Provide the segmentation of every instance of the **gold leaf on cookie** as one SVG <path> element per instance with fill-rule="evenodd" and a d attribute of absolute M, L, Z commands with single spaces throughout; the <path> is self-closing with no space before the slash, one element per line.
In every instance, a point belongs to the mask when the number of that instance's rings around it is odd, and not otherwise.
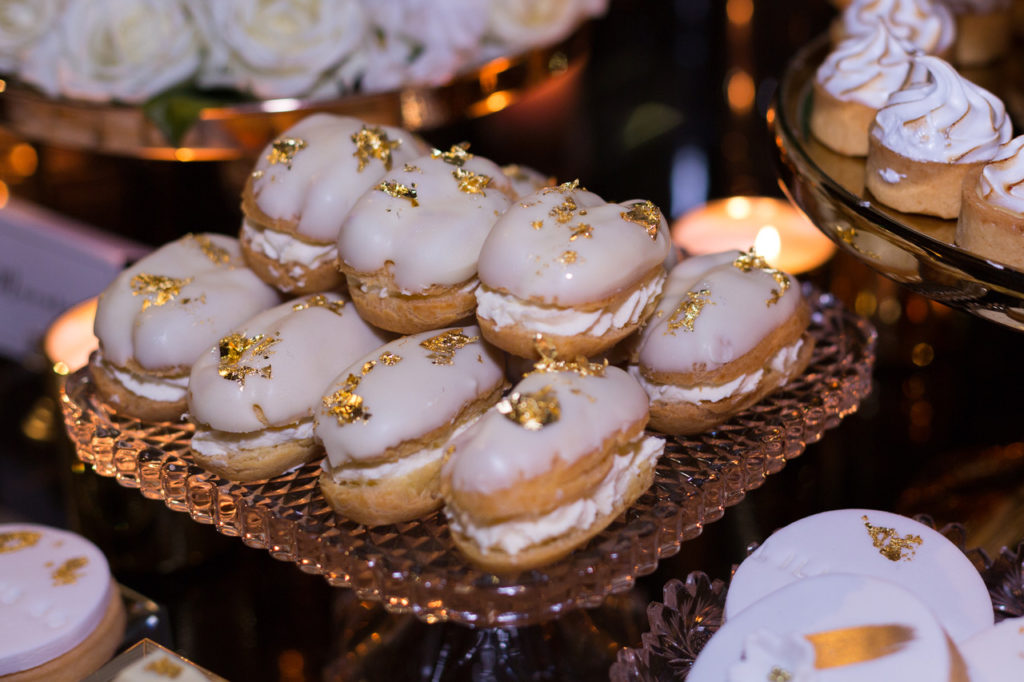
<path fill-rule="evenodd" d="M 218 344 L 219 359 L 218 368 L 218 374 L 223 378 L 237 382 L 244 387 L 246 378 L 255 375 L 265 378 L 270 379 L 272 375 L 272 369 L 270 365 L 259 368 L 241 364 L 247 353 L 251 357 L 261 357 L 266 360 L 273 352 L 270 348 L 280 340 L 276 338 L 267 338 L 263 333 L 248 337 L 238 333 L 234 333 L 221 339 Z"/>
<path fill-rule="evenodd" d="M 535 393 L 524 393 L 514 392 L 497 403 L 496 409 L 508 419 L 531 431 L 539 430 L 545 426 L 558 420 L 560 416 L 560 404 L 553 390 L 549 387 L 545 387 Z"/>
<path fill-rule="evenodd" d="M 361 173 L 374 157 L 383 163 L 385 170 L 390 171 L 392 167 L 392 151 L 401 145 L 401 140 L 390 140 L 385 131 L 378 127 L 369 128 L 364 125 L 359 132 L 352 135 L 351 139 L 357 149 L 352 153 L 358 160 L 358 169 Z"/>
<path fill-rule="evenodd" d="M 41 538 L 41 534 L 34 531 L 13 531 L 11 532 L 0 533 L 0 554 L 11 553 L 24 549 L 35 546 Z"/>
<path fill-rule="evenodd" d="M 396 181 L 383 181 L 375 188 L 395 198 L 403 198 L 409 200 L 413 207 L 419 206 L 417 199 L 418 195 L 415 185 L 407 186 Z"/>
<path fill-rule="evenodd" d="M 467 160 L 473 158 L 473 155 L 468 152 L 470 145 L 468 142 L 462 142 L 451 147 L 447 153 L 435 148 L 431 152 L 431 158 L 440 159 L 444 162 L 461 168 Z"/>
<path fill-rule="evenodd" d="M 393 366 L 398 364 L 402 359 L 402 357 L 390 351 L 386 351 L 379 356 L 379 361 L 387 366 Z"/>
<path fill-rule="evenodd" d="M 453 365 L 455 352 L 469 344 L 479 340 L 478 336 L 468 336 L 464 334 L 463 329 L 459 328 L 446 331 L 438 335 L 429 338 L 421 342 L 420 346 L 429 351 L 428 357 L 434 365 Z"/>
<path fill-rule="evenodd" d="M 306 141 L 300 138 L 292 138 L 286 137 L 274 141 L 271 145 L 271 149 L 266 158 L 270 165 L 283 164 L 290 170 L 292 167 L 293 160 L 296 154 L 307 147 Z"/>
<path fill-rule="evenodd" d="M 322 294 L 317 294 L 305 300 L 294 304 L 293 311 L 299 311 L 317 307 L 321 307 L 337 314 L 341 315 L 346 302 L 342 299 L 332 300 Z"/>
<path fill-rule="evenodd" d="M 901 538 L 894 529 L 872 525 L 865 514 L 862 519 L 874 546 L 882 556 L 896 563 L 902 560 L 910 561 L 916 552 L 916 546 L 920 546 L 924 542 L 920 536 L 909 534 Z"/>
<path fill-rule="evenodd" d="M 349 373 L 342 388 L 330 395 L 323 398 L 322 401 L 328 413 L 336 418 L 339 425 L 351 424 L 357 421 L 368 421 L 372 416 L 366 408 L 362 397 L 354 392 L 359 385 L 361 377 Z"/>
<path fill-rule="evenodd" d="M 656 240 L 657 238 L 662 216 L 660 209 L 654 204 L 647 200 L 631 203 L 629 210 L 621 213 L 620 216 L 625 220 L 639 225 L 643 227 L 652 240 Z"/>
<path fill-rule="evenodd" d="M 213 242 L 207 235 L 198 235 L 190 234 L 185 236 L 194 241 L 211 262 L 215 264 L 226 264 L 230 262 L 230 255 L 227 250 L 216 245 Z"/>
<path fill-rule="evenodd" d="M 674 335 L 675 331 L 682 329 L 688 332 L 694 331 L 695 323 L 703 309 L 709 303 L 714 304 L 709 298 L 711 293 L 707 288 L 696 291 L 689 291 L 677 306 L 669 318 L 667 325 L 668 329 L 667 333 Z"/>
<path fill-rule="evenodd" d="M 161 306 L 173 300 L 179 294 L 181 289 L 192 281 L 191 277 L 181 279 L 145 273 L 139 273 L 131 279 L 130 284 L 133 295 L 142 295 L 146 297 L 142 305 L 142 310 L 146 310 L 151 306 Z"/>
<path fill-rule="evenodd" d="M 777 303 L 790 287 L 790 279 L 785 273 L 770 266 L 764 258 L 756 253 L 752 246 L 748 252 L 742 252 L 733 263 L 734 267 L 746 273 L 758 270 L 769 274 L 780 288 L 771 290 L 771 295 L 766 303 L 767 307 Z"/>
<path fill-rule="evenodd" d="M 486 195 L 484 190 L 488 187 L 491 182 L 492 178 L 484 174 L 480 174 L 461 168 L 457 168 L 452 172 L 452 176 L 457 180 L 459 190 L 464 193 Z"/>
<path fill-rule="evenodd" d="M 74 557 L 66 561 L 51 574 L 54 586 L 75 584 L 81 576 L 79 572 L 87 565 L 88 561 L 85 557 Z"/>

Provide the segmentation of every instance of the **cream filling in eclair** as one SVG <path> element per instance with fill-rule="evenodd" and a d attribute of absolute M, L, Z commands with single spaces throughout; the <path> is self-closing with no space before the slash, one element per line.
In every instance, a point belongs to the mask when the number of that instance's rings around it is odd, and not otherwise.
<path fill-rule="evenodd" d="M 743 395 L 754 391 L 760 383 L 764 370 L 759 370 L 751 374 L 743 375 L 723 384 L 687 387 L 651 382 L 642 375 L 638 366 L 630 365 L 627 370 L 637 379 L 652 401 L 671 403 L 684 403 L 715 402 L 738 395 Z M 790 369 L 797 360 L 803 343 L 802 337 L 795 343 L 779 350 L 772 358 L 769 364 L 772 370 L 788 375 Z"/>
<path fill-rule="evenodd" d="M 126 389 L 134 394 L 155 402 L 175 402 L 185 399 L 189 379 L 188 374 L 178 377 L 168 377 L 146 376 L 117 367 L 109 363 L 104 363 L 105 369 Z"/>
<path fill-rule="evenodd" d="M 665 277 L 664 273 L 659 275 L 634 292 L 614 310 L 601 310 L 582 312 L 570 307 L 532 305 L 516 297 L 482 287 L 476 291 L 478 316 L 492 321 L 497 329 L 513 325 L 520 325 L 539 332 L 565 336 L 583 334 L 591 336 L 601 336 L 612 329 L 620 329 L 628 325 L 637 323 L 649 302 L 660 293 Z"/>
<path fill-rule="evenodd" d="M 450 507 L 446 510 L 451 529 L 470 539 L 482 549 L 497 549 L 513 555 L 526 548 L 566 534 L 576 530 L 589 528 L 598 518 L 611 513 L 630 488 L 631 481 L 643 470 L 651 467 L 664 450 L 665 440 L 651 436 L 642 436 L 628 445 L 623 453 L 615 455 L 611 469 L 590 497 L 580 498 L 538 518 L 525 521 L 514 520 L 490 525 L 478 525 L 463 511 Z"/>
<path fill-rule="evenodd" d="M 231 455 L 240 451 L 271 447 L 287 442 L 314 439 L 313 419 L 310 417 L 284 427 L 271 427 L 259 431 L 238 433 L 198 427 L 191 441 L 191 449 L 217 463 L 226 463 Z"/>
<path fill-rule="evenodd" d="M 297 263 L 310 269 L 316 268 L 335 260 L 338 256 L 336 244 L 313 244 L 301 241 L 289 234 L 268 229 L 261 230 L 254 227 L 245 219 L 242 225 L 242 238 L 247 241 L 251 248 L 280 263 Z"/>
<path fill-rule="evenodd" d="M 400 296 L 409 297 L 419 296 L 425 299 L 427 296 L 413 291 L 404 289 L 396 291 L 376 285 L 370 284 L 359 279 L 358 287 L 361 292 L 368 295 L 375 295 L 381 298 L 396 297 Z M 457 293 L 469 293 L 474 291 L 479 285 L 479 280 L 474 276 L 469 282 L 457 290 Z M 427 285 L 426 288 L 434 285 Z M 448 295 L 448 291 L 443 295 Z"/>

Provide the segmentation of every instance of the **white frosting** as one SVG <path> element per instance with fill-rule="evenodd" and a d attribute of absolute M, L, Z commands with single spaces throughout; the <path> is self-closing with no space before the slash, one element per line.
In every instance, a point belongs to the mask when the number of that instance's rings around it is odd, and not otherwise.
<path fill-rule="evenodd" d="M 992 161 L 983 167 L 977 188 L 980 196 L 990 203 L 1019 215 L 1024 215 L 1024 156 L 1020 153 L 1024 145 L 1024 136 L 1019 136 L 1009 141 L 1000 148 Z"/>
<path fill-rule="evenodd" d="M 776 531 L 738 567 L 731 581 L 724 612 L 727 620 L 735 617 L 763 597 L 791 583 L 814 576 L 836 573 L 853 573 L 894 582 L 913 593 L 931 608 L 954 642 L 962 642 L 993 624 L 993 612 L 988 592 L 978 572 L 962 551 L 936 531 L 912 519 L 887 512 L 859 509 L 841 509 L 809 516 Z M 909 542 L 907 549 L 893 559 L 876 547 L 866 523 L 878 528 L 893 529 L 896 538 L 918 537 L 921 543 Z"/>
<path fill-rule="evenodd" d="M 452 529 L 470 538 L 484 550 L 496 548 L 510 554 L 515 554 L 530 546 L 564 535 L 574 529 L 590 528 L 595 520 L 612 512 L 617 504 L 626 494 L 631 483 L 641 471 L 651 468 L 664 449 L 665 441 L 659 438 L 642 436 L 630 444 L 630 450 L 615 456 L 610 470 L 589 496 L 575 500 L 539 517 L 526 520 L 513 520 L 491 525 L 476 524 L 471 517 L 449 505 L 445 510 Z"/>
<path fill-rule="evenodd" d="M 802 300 L 799 283 L 789 276 L 790 285 L 785 292 L 769 272 L 755 268 L 746 272 L 733 265 L 742 252 L 732 251 L 686 259 L 676 266 L 668 276 L 657 309 L 644 328 L 639 346 L 639 365 L 658 372 L 688 373 L 699 369 L 714 370 L 741 357 L 759 344 L 762 339 L 793 315 Z M 689 293 L 707 291 L 706 302 L 693 324 L 693 332 L 683 327 L 671 328 L 679 322 L 681 315 L 674 315 Z M 774 291 L 782 292 L 779 300 L 770 304 Z"/>
<path fill-rule="evenodd" d="M 886 182 L 890 184 L 895 184 L 907 176 L 891 168 L 885 168 L 878 171 L 879 176 Z"/>
<path fill-rule="evenodd" d="M 58 657 L 81 643 L 102 621 L 111 599 L 111 577 L 107 560 L 97 547 L 78 534 L 34 524 L 2 524 L 0 528 L 0 676 L 30 669 Z"/>
<path fill-rule="evenodd" d="M 871 32 L 849 37 L 840 43 L 828 56 L 816 72 L 816 79 L 823 89 L 839 100 L 859 102 L 874 109 L 882 108 L 891 93 L 899 89 L 903 84 L 910 70 L 912 48 L 904 44 L 892 34 L 884 23 L 879 22 Z"/>
<path fill-rule="evenodd" d="M 484 243 L 479 259 L 479 279 L 485 286 L 536 303 L 570 306 L 603 300 L 635 286 L 641 278 L 664 261 L 669 251 L 667 223 L 660 213 L 655 238 L 651 238 L 644 226 L 623 218 L 638 202 L 631 201 L 620 204 L 608 204 L 596 195 L 582 189 L 566 189 L 548 188 L 515 202 L 496 223 Z M 564 223 L 556 219 L 557 207 L 566 204 L 571 199 L 580 210 L 562 212 Z M 586 226 L 591 226 L 590 237 L 582 236 Z"/>
<path fill-rule="evenodd" d="M 337 242 L 339 256 L 344 263 L 358 272 L 369 273 L 382 270 L 389 261 L 394 279 L 401 290 L 415 293 L 434 285 L 457 285 L 475 276 L 481 247 L 495 221 L 508 207 L 513 190 L 497 165 L 482 157 L 471 155 L 460 167 L 446 161 L 443 157 L 427 154 L 384 175 L 384 182 L 396 183 L 416 192 L 415 203 L 409 198 L 392 195 L 376 186 L 360 196 L 341 226 Z M 474 192 L 473 178 L 488 177 L 487 185 Z M 455 176 L 460 173 L 466 177 L 462 180 Z"/>
<path fill-rule="evenodd" d="M 161 402 L 176 402 L 185 398 L 188 384 L 188 374 L 180 377 L 162 377 L 151 375 L 144 375 L 114 366 L 104 361 L 104 367 L 126 390 L 150 400 Z"/>
<path fill-rule="evenodd" d="M 615 310 L 598 310 L 586 312 L 552 305 L 533 305 L 521 299 L 482 287 L 476 290 L 478 316 L 492 321 L 496 328 L 514 325 L 522 325 L 538 332 L 562 335 L 581 335 L 600 336 L 612 329 L 620 329 L 628 325 L 637 323 L 648 304 L 661 290 L 665 277 L 662 273 L 632 293 Z"/>
<path fill-rule="evenodd" d="M 975 635 L 962 644 L 960 648 L 968 669 L 971 682 L 1018 682 L 1024 678 L 1024 617 L 1007 619 Z"/>
<path fill-rule="evenodd" d="M 243 451 L 275 446 L 285 443 L 314 438 L 314 426 L 312 418 L 306 418 L 294 424 L 247 433 L 238 433 L 197 427 L 190 443 L 191 448 L 200 454 L 222 465 L 227 463 L 232 457 Z"/>
<path fill-rule="evenodd" d="M 956 36 L 955 19 L 943 3 L 930 0 L 853 0 L 842 14 L 842 26 L 844 35 L 849 36 L 863 35 L 872 32 L 877 24 L 884 22 L 895 37 L 929 54 L 942 54 L 952 46 Z"/>
<path fill-rule="evenodd" d="M 194 364 L 190 376 L 188 397 L 190 417 L 212 429 L 240 433 L 259 431 L 269 426 L 286 426 L 312 416 L 326 383 L 356 358 L 385 342 L 388 337 L 362 320 L 350 302 L 337 310 L 308 303 L 321 297 L 330 302 L 348 301 L 337 294 L 327 293 L 299 298 L 262 312 L 236 327 L 234 332 L 249 339 L 262 335 L 265 341 L 274 340 L 265 352 L 253 354 L 259 347 L 259 343 L 246 350 L 228 376 L 221 376 L 218 344 L 214 343 Z M 239 368 L 248 368 L 244 381 L 230 377 Z"/>
<path fill-rule="evenodd" d="M 887 148 L 913 160 L 946 163 L 969 163 L 991 159 L 1000 145 L 1010 140 L 1012 125 L 1001 99 L 965 79 L 948 63 L 936 57 L 920 56 L 914 59 L 912 72 L 905 86 L 892 94 L 884 107 L 877 113 L 871 133 Z"/>
<path fill-rule="evenodd" d="M 161 650 L 157 650 L 148 653 L 124 668 L 113 678 L 113 682 L 181 682 L 209 682 L 210 678 L 185 660 Z"/>
<path fill-rule="evenodd" d="M 388 449 L 410 440 L 414 440 L 449 423 L 469 403 L 490 392 L 503 382 L 504 364 L 500 354 L 484 342 L 477 327 L 468 326 L 424 332 L 395 340 L 358 358 L 337 375 L 325 388 L 316 413 L 316 433 L 323 443 L 331 466 L 336 467 L 377 459 Z M 349 391 L 362 399 L 362 408 L 370 417 L 341 423 L 331 412 L 330 396 L 344 388 L 349 376 L 358 377 L 358 386 Z M 459 328 L 465 336 L 475 340 L 455 349 L 448 364 L 421 344 L 444 334 L 454 334 Z M 375 363 L 364 375 L 363 369 L 367 362 Z M 394 356 L 402 358 L 396 362 L 386 359 Z"/>
<path fill-rule="evenodd" d="M 195 237 L 186 236 L 165 245 L 122 271 L 99 297 L 94 327 L 105 361 L 123 368 L 133 358 L 142 368 L 155 370 L 192 365 L 199 355 L 231 328 L 252 315 L 279 302 L 279 295 L 245 266 L 236 239 L 222 235 L 206 234 Z M 156 293 L 133 293 L 133 280 L 139 275 L 149 275 L 183 281 L 177 293 L 161 304 Z M 201 248 L 199 239 L 209 239 L 212 245 L 226 253 L 229 259 L 227 263 L 215 262 Z"/>
<path fill-rule="evenodd" d="M 296 263 L 311 269 L 337 259 L 337 251 L 335 243 L 323 244 L 315 244 L 300 240 L 290 234 L 268 229 L 263 230 L 255 228 L 246 218 L 242 223 L 241 236 L 249 242 L 251 248 L 280 263 Z"/>
<path fill-rule="evenodd" d="M 647 422 L 648 400 L 640 385 L 623 370 L 609 366 L 602 376 L 581 376 L 574 372 L 537 373 L 527 376 L 512 391 L 522 395 L 539 393 L 546 390 L 557 399 L 560 410 L 559 418 L 535 430 L 529 430 L 492 407 L 471 429 L 452 441 L 455 448 L 444 469 L 444 476 L 455 490 L 493 493 L 545 474 L 556 459 L 571 463 L 601 447 L 604 442 L 637 422 Z"/>
<path fill-rule="evenodd" d="M 294 153 L 290 162 L 273 163 L 272 144 L 265 149 L 256 165 L 252 186 L 257 206 L 272 219 L 297 220 L 297 232 L 316 242 L 326 243 L 335 241 L 341 223 L 356 200 L 363 192 L 376 185 L 388 171 L 383 161 L 371 156 L 361 171 L 352 137 L 364 127 L 379 127 L 391 141 L 400 141 L 399 146 L 391 150 L 391 169 L 395 170 L 425 152 L 425 147 L 412 134 L 398 128 L 387 126 L 369 126 L 358 119 L 327 114 L 314 114 L 305 118 L 277 139 L 301 140 L 306 145 Z"/>
<path fill-rule="evenodd" d="M 687 675 L 688 682 L 762 682 L 775 679 L 808 682 L 863 682 L 867 680 L 917 680 L 933 682 L 959 681 L 956 652 L 931 610 L 917 596 L 895 584 L 863 575 L 834 574 L 807 579 L 784 587 L 726 619 L 721 628 L 707 641 Z"/>

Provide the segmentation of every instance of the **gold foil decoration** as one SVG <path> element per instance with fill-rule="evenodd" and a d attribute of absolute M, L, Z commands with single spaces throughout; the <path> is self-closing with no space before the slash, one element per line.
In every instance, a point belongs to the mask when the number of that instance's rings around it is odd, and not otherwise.
<path fill-rule="evenodd" d="M 608 363 L 607 358 L 601 363 L 590 362 L 586 357 L 581 355 L 571 360 L 565 360 L 559 359 L 556 347 L 541 334 L 537 334 L 534 340 L 534 347 L 540 358 L 534 365 L 534 369 L 528 374 L 558 372 L 574 372 L 582 376 L 604 376 Z"/>
<path fill-rule="evenodd" d="M 707 289 L 702 289 L 698 291 L 689 291 L 676 307 L 669 319 L 667 324 L 668 332 L 673 335 L 680 329 L 690 332 L 694 331 L 696 321 L 705 306 L 710 303 L 714 305 L 709 299 L 711 292 Z"/>
<path fill-rule="evenodd" d="M 360 421 L 364 422 L 370 419 L 372 415 L 366 408 L 362 397 L 354 392 L 361 381 L 361 377 L 349 373 L 342 388 L 330 395 L 323 398 L 322 401 L 329 414 L 335 417 L 340 426 Z"/>
<path fill-rule="evenodd" d="M 531 223 L 532 228 L 535 230 L 539 230 L 543 228 L 543 221 L 541 220 L 536 220 Z"/>
<path fill-rule="evenodd" d="M 186 236 L 194 240 L 204 254 L 213 264 L 228 264 L 230 261 L 230 253 L 225 249 L 218 246 L 206 235 L 197 235 L 191 234 Z"/>
<path fill-rule="evenodd" d="M 413 207 L 419 206 L 417 199 L 418 194 L 415 185 L 407 186 L 396 181 L 383 181 L 375 188 L 395 198 L 403 198 L 409 200 Z"/>
<path fill-rule="evenodd" d="M 805 635 L 805 639 L 811 643 L 815 651 L 814 668 L 822 670 L 857 664 L 896 654 L 903 650 L 915 637 L 914 629 L 905 625 L 885 624 L 883 625 L 867 625 L 838 629 Z"/>
<path fill-rule="evenodd" d="M 160 677 L 165 677 L 175 679 L 181 675 L 184 671 L 184 667 L 172 661 L 168 658 L 162 657 L 147 664 L 144 668 L 144 671 L 151 672 Z"/>
<path fill-rule="evenodd" d="M 270 365 L 257 368 L 240 364 L 248 351 L 251 357 L 261 356 L 266 360 L 274 352 L 269 349 L 280 340 L 276 338 L 269 338 L 262 334 L 248 337 L 235 333 L 220 339 L 218 346 L 219 355 L 218 374 L 223 378 L 237 382 L 244 387 L 246 379 L 250 376 L 255 375 L 268 379 L 272 378 L 272 369 Z"/>
<path fill-rule="evenodd" d="M 502 167 L 501 169 L 504 176 L 514 181 L 525 182 L 529 180 L 528 174 L 517 164 L 510 164 Z"/>
<path fill-rule="evenodd" d="M 629 210 L 619 214 L 625 220 L 642 226 L 652 240 L 657 240 L 662 215 L 660 209 L 648 199 L 631 204 Z"/>
<path fill-rule="evenodd" d="M 452 176 L 457 180 L 459 190 L 464 193 L 486 196 L 485 190 L 491 182 L 492 178 L 484 174 L 480 174 L 461 168 L 457 168 L 452 172 Z"/>
<path fill-rule="evenodd" d="M 401 144 L 401 140 L 390 140 L 385 132 L 379 127 L 368 128 L 364 125 L 359 132 L 352 135 L 351 140 L 357 146 L 353 154 L 358 160 L 358 169 L 360 173 L 369 164 L 371 159 L 376 158 L 383 163 L 385 170 L 390 171 L 392 167 L 392 150 L 397 149 Z"/>
<path fill-rule="evenodd" d="M 792 674 L 788 671 L 778 666 L 774 666 L 769 672 L 767 676 L 767 682 L 790 682 L 793 678 Z"/>
<path fill-rule="evenodd" d="M 74 557 L 66 561 L 51 574 L 54 586 L 75 584 L 81 577 L 80 571 L 87 565 L 88 561 L 85 557 Z"/>
<path fill-rule="evenodd" d="M 532 393 L 524 393 L 514 392 L 497 403 L 496 408 L 499 413 L 528 430 L 536 431 L 551 423 L 558 421 L 560 417 L 560 403 L 549 385 L 536 392 Z"/>
<path fill-rule="evenodd" d="M 470 337 L 464 334 L 463 329 L 459 328 L 450 330 L 429 338 L 421 342 L 420 346 L 431 352 L 427 356 L 434 365 L 453 365 L 455 352 L 469 344 L 479 340 L 478 336 Z"/>
<path fill-rule="evenodd" d="M 370 360 L 365 362 L 362 367 L 360 372 L 363 377 L 370 373 L 376 365 L 376 360 Z"/>
<path fill-rule="evenodd" d="M 11 553 L 35 546 L 41 538 L 41 533 L 33 531 L 14 531 L 8 532 L 0 533 L 0 554 Z"/>
<path fill-rule="evenodd" d="M 180 290 L 192 281 L 192 277 L 181 279 L 145 273 L 139 273 L 131 279 L 130 284 L 133 295 L 142 295 L 146 297 L 142 305 L 142 310 L 146 310 L 151 306 L 161 306 L 171 301 L 180 294 Z"/>
<path fill-rule="evenodd" d="M 574 241 L 581 237 L 588 239 L 592 238 L 593 234 L 593 228 L 591 225 L 584 223 L 578 223 L 572 230 L 569 240 Z M 580 215 L 584 214 L 581 210 Z"/>
<path fill-rule="evenodd" d="M 402 359 L 402 357 L 390 351 L 386 351 L 379 356 L 380 362 L 387 366 L 393 366 L 398 364 Z"/>
<path fill-rule="evenodd" d="M 307 147 L 306 141 L 300 138 L 289 138 L 285 137 L 274 141 L 271 146 L 271 149 L 266 158 L 270 165 L 283 164 L 290 170 L 292 167 L 294 156 L 300 151 Z"/>
<path fill-rule="evenodd" d="M 451 147 L 447 153 L 435 148 L 431 152 L 431 158 L 440 159 L 446 163 L 461 168 L 467 160 L 473 158 L 473 155 L 468 152 L 470 146 L 470 142 L 462 142 Z"/>
<path fill-rule="evenodd" d="M 579 209 L 573 197 L 569 196 L 560 204 L 552 208 L 549 213 L 551 217 L 555 218 L 558 223 L 563 224 L 572 220 L 574 213 Z"/>
<path fill-rule="evenodd" d="M 344 299 L 331 300 L 326 296 L 322 294 L 317 294 L 305 300 L 294 304 L 293 311 L 300 311 L 316 307 L 321 307 L 342 316 L 342 311 L 346 303 Z"/>
<path fill-rule="evenodd" d="M 558 261 L 564 265 L 570 265 L 576 263 L 578 259 L 578 254 L 574 251 L 570 250 L 566 250 L 558 257 Z"/>
<path fill-rule="evenodd" d="M 766 303 L 767 307 L 777 303 L 789 288 L 791 283 L 789 277 L 783 272 L 771 267 L 764 258 L 756 253 L 752 246 L 748 252 L 741 253 L 733 263 L 734 267 L 746 273 L 756 270 L 764 271 L 771 276 L 778 285 L 779 289 L 771 289 L 771 295 Z"/>
<path fill-rule="evenodd" d="M 882 556 L 891 561 L 896 562 L 903 560 L 908 561 L 912 559 L 916 552 L 916 546 L 922 545 L 923 541 L 920 536 L 909 534 L 900 538 L 895 529 L 872 525 L 866 515 L 862 518 L 874 546 Z"/>
<path fill-rule="evenodd" d="M 543 193 L 546 194 L 552 192 L 557 192 L 563 194 L 577 190 L 577 189 L 586 191 L 581 187 L 578 179 L 574 179 L 573 181 L 566 182 L 556 186 L 548 187 L 543 189 Z"/>
<path fill-rule="evenodd" d="M 423 173 L 420 167 L 405 162 L 403 169 L 406 172 L 412 172 Z"/>

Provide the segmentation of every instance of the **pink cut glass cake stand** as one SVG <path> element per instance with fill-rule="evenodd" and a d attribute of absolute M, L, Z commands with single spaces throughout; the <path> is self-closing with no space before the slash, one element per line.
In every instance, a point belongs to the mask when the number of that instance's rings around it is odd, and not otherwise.
<path fill-rule="evenodd" d="M 453 547 L 443 512 L 409 523 L 369 528 L 334 514 L 315 485 L 321 468 L 318 461 L 271 480 L 246 484 L 230 482 L 197 467 L 190 458 L 190 425 L 146 422 L 120 416 L 99 399 L 86 369 L 69 376 L 61 396 L 66 426 L 79 458 L 97 472 L 139 492 L 251 546 L 268 550 L 277 559 L 294 562 L 305 572 L 322 575 L 333 586 L 351 588 L 360 599 L 379 601 L 390 613 L 410 613 L 428 624 L 445 621 L 478 627 L 520 627 L 541 623 L 574 609 L 599 606 L 609 595 L 630 589 L 637 577 L 654 572 L 659 560 L 676 554 L 683 542 L 700 535 L 703 525 L 721 518 L 725 508 L 742 500 L 746 491 L 755 488 L 857 408 L 870 389 L 876 334 L 870 323 L 846 311 L 831 295 L 805 289 L 813 308 L 811 331 L 817 343 L 809 370 L 785 388 L 715 430 L 696 436 L 669 440 L 651 489 L 604 531 L 572 555 L 544 568 L 501 577 L 475 569 Z"/>

